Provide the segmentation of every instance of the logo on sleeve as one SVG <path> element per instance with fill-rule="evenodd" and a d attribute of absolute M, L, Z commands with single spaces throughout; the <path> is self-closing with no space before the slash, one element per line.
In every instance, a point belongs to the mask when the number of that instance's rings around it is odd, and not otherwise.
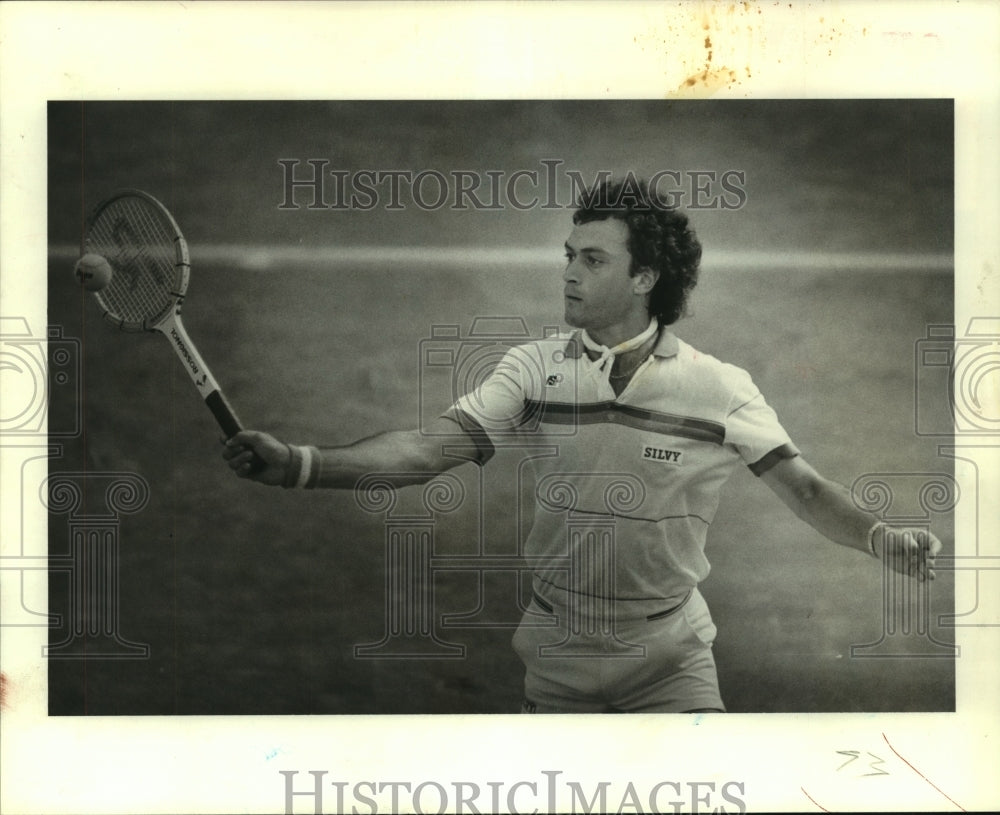
<path fill-rule="evenodd" d="M 555 373 L 548 376 L 546 380 L 546 385 L 550 387 L 554 387 L 560 385 L 564 379 L 563 374 L 559 373 Z"/>
<path fill-rule="evenodd" d="M 674 450 L 648 446 L 642 447 L 642 459 L 647 460 L 660 462 L 667 464 L 678 466 L 682 465 L 683 452 Z"/>

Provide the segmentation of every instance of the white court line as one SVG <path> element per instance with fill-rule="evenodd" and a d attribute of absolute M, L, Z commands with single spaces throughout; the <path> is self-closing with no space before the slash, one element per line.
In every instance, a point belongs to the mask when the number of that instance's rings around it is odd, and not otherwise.
<path fill-rule="evenodd" d="M 389 246 L 299 246 L 228 244 L 192 244 L 190 248 L 192 265 L 209 264 L 236 266 L 249 271 L 270 269 L 276 266 L 331 267 L 380 263 L 421 265 L 468 266 L 505 264 L 559 267 L 564 263 L 560 250 L 544 248 Z M 796 251 L 780 252 L 705 250 L 702 261 L 702 268 L 773 270 L 867 270 L 875 272 L 909 271 L 950 272 L 953 268 L 953 256 L 948 254 L 906 253 L 839 253 Z M 69 245 L 50 246 L 49 258 L 71 262 L 78 256 L 79 248 Z"/>

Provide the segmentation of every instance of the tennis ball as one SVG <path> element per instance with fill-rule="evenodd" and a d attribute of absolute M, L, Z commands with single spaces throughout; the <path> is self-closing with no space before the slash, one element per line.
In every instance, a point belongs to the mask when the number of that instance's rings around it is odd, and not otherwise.
<path fill-rule="evenodd" d="M 110 283 L 112 276 L 112 269 L 107 259 L 98 254 L 90 253 L 84 255 L 77 261 L 74 272 L 77 279 L 86 290 L 95 292 L 103 289 Z"/>

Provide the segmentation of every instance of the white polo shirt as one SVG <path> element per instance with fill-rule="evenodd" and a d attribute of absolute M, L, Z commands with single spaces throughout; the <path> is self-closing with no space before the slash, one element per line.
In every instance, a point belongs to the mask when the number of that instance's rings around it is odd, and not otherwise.
<path fill-rule="evenodd" d="M 461 424 L 476 442 L 483 464 L 499 445 L 539 445 L 535 452 L 527 452 L 534 470 L 536 503 L 534 521 L 522 552 L 535 566 L 535 589 L 559 603 L 561 591 L 590 595 L 628 604 L 631 611 L 652 613 L 683 597 L 710 572 L 704 552 L 707 531 L 717 509 L 721 487 L 742 460 L 757 476 L 781 459 L 799 453 L 746 371 L 699 352 L 664 329 L 653 352 L 617 397 L 604 375 L 586 355 L 578 331 L 512 348 L 480 387 L 460 399 L 445 415 Z"/>

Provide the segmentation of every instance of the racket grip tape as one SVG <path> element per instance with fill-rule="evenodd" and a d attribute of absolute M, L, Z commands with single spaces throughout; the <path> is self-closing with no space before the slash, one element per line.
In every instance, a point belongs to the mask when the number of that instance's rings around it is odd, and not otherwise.
<path fill-rule="evenodd" d="M 213 390 L 205 399 L 205 401 L 225 435 L 225 439 L 229 439 L 243 430 L 243 426 L 221 390 Z M 250 472 L 255 473 L 265 468 L 266 464 L 255 452 L 251 465 Z"/>
<path fill-rule="evenodd" d="M 204 399 L 228 440 L 244 428 L 228 401 L 220 390 L 214 390 Z"/>

